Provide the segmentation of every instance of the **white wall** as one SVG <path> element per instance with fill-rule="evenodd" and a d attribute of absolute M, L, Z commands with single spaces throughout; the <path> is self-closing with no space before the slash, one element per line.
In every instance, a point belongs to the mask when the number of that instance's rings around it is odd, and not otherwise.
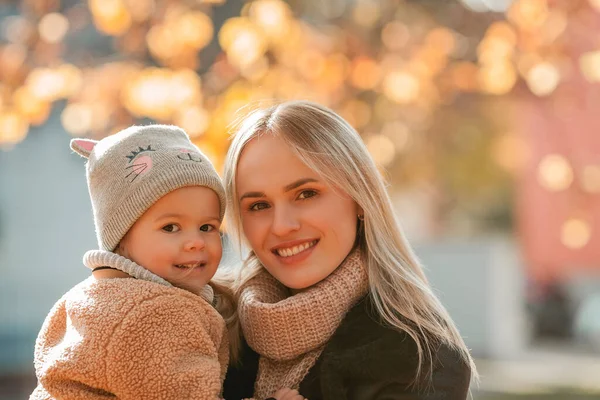
<path fill-rule="evenodd" d="M 24 141 L 8 152 L 0 150 L 0 368 L 17 367 L 24 351 L 32 354 L 33 346 L 31 339 L 36 335 L 47 312 L 57 299 L 73 285 L 90 274 L 81 262 L 83 253 L 96 245 L 91 209 L 85 179 L 84 159 L 71 152 L 69 145 L 70 136 L 61 128 L 59 118 L 52 118 L 42 129 L 33 129 Z"/>
<path fill-rule="evenodd" d="M 435 292 L 449 312 L 460 331 L 466 343 L 475 356 L 509 359 L 520 355 L 528 345 L 530 335 L 525 306 L 525 277 L 516 244 L 508 238 L 500 236 L 491 236 L 473 240 L 454 239 L 441 242 L 422 244 L 416 247 L 416 252 L 426 267 L 426 273 Z"/>

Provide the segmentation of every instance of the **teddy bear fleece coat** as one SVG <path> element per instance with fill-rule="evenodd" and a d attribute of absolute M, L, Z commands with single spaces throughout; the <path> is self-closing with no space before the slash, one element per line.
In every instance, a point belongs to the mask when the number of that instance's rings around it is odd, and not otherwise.
<path fill-rule="evenodd" d="M 177 288 L 133 278 L 97 279 L 90 277 L 73 288 L 56 303 L 45 320 L 35 345 L 35 368 L 39 384 L 29 399 L 211 399 L 220 399 L 221 388 L 228 361 L 228 348 L 225 323 L 215 309 L 202 297 Z"/>

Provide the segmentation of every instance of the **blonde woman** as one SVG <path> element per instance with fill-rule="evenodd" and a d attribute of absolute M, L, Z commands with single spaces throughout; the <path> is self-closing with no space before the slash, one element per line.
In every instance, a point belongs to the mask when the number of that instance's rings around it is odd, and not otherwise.
<path fill-rule="evenodd" d="M 295 101 L 254 112 L 244 120 L 234 138 L 227 156 L 224 175 L 227 194 L 230 232 L 252 250 L 241 268 L 237 289 L 238 313 L 242 340 L 239 363 L 229 369 L 224 391 L 225 398 L 231 400 L 254 396 L 263 400 L 280 387 L 293 387 L 310 400 L 372 399 L 431 399 L 462 400 L 468 396 L 470 380 L 476 377 L 476 369 L 468 350 L 451 318 L 432 290 L 417 259 L 405 239 L 395 219 L 384 182 L 359 135 L 346 121 L 329 109 L 311 102 Z"/>

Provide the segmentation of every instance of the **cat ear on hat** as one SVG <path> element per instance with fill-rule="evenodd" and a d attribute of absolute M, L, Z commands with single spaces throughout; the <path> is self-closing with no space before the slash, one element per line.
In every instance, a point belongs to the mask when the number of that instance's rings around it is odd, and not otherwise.
<path fill-rule="evenodd" d="M 83 157 L 88 158 L 95 145 L 99 142 L 94 140 L 88 139 L 72 139 L 70 142 L 70 148 L 77 153 Z"/>

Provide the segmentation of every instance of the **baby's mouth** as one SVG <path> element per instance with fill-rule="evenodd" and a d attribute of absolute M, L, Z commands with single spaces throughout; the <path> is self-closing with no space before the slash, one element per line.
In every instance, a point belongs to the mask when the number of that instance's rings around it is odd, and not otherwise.
<path fill-rule="evenodd" d="M 183 269 L 191 269 L 204 267 L 206 264 L 206 262 L 202 261 L 198 261 L 200 262 L 195 262 L 182 264 L 178 264 L 174 265 L 176 268 Z"/>

